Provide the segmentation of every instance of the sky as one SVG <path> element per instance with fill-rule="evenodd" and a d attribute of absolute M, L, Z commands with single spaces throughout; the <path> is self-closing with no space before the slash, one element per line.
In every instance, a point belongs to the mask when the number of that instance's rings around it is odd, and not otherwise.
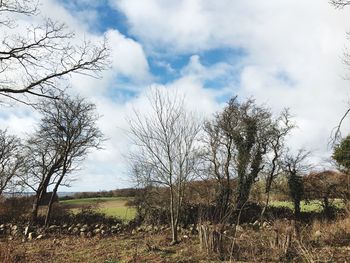
<path fill-rule="evenodd" d="M 202 0 L 46 0 L 41 2 L 41 16 L 64 22 L 74 31 L 78 40 L 87 38 L 99 42 L 106 36 L 111 51 L 110 66 L 98 79 L 74 74 L 70 78 L 70 92 L 79 94 L 96 103 L 100 116 L 99 125 L 108 140 L 103 144 L 103 150 L 93 151 L 82 165 L 81 170 L 74 174 L 75 180 L 69 189 L 63 187 L 60 191 L 99 191 L 133 186 L 133 182 L 129 175 L 124 155 L 131 146 L 127 136 L 128 125 L 126 119 L 132 112 L 132 108 L 147 109 L 147 92 L 153 87 L 179 90 L 185 94 L 187 105 L 207 118 L 224 107 L 229 98 L 236 96 L 242 100 L 253 97 L 258 104 L 265 104 L 276 115 L 285 107 L 289 108 L 298 126 L 287 140 L 293 151 L 303 147 L 312 152 L 312 162 L 318 166 L 326 164 L 331 154 L 329 141 L 332 131 L 348 107 L 350 90 L 349 70 L 342 60 L 344 51 L 350 47 L 346 32 L 350 30 L 350 8 L 339 10 L 330 5 L 327 0 L 272 0 L 268 1 Z M 36 112 L 23 105 L 15 108 L 3 108 L 0 113 L 0 126 L 22 137 L 34 130 L 40 117 Z M 37 23 L 38 17 L 26 17 L 26 23 Z M 348 119 L 343 128 L 345 132 L 349 131 Z"/>

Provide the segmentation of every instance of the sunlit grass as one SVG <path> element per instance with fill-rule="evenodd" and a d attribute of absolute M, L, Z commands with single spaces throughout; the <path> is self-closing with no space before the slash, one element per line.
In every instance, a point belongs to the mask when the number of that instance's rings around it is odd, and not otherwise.
<path fill-rule="evenodd" d="M 124 221 L 129 221 L 135 218 L 136 214 L 136 209 L 133 207 L 126 206 L 126 203 L 132 198 L 120 197 L 103 197 L 99 198 L 88 198 L 78 199 L 64 200 L 59 202 L 66 206 L 70 211 L 74 213 L 78 213 L 82 208 L 88 207 L 93 210 L 104 214 L 107 216 L 116 217 L 121 219 Z"/>
<path fill-rule="evenodd" d="M 136 209 L 132 207 L 115 207 L 113 208 L 102 208 L 98 209 L 98 211 L 108 216 L 117 217 L 123 220 L 124 221 L 129 221 L 135 218 L 136 214 Z"/>
<path fill-rule="evenodd" d="M 302 200 L 300 205 L 301 207 L 301 212 L 321 212 L 323 209 L 322 202 L 319 200 L 314 200 L 307 202 Z M 288 208 L 292 210 L 294 209 L 293 203 L 290 201 L 272 201 L 270 204 L 270 206 L 277 207 L 284 207 Z M 338 208 L 342 208 L 344 207 L 344 203 L 340 200 L 336 199 L 337 200 L 333 200 L 333 205 Z"/>
<path fill-rule="evenodd" d="M 100 197 L 98 198 L 86 198 L 76 199 L 62 200 L 59 202 L 63 204 L 80 205 L 92 205 L 97 204 L 102 202 L 115 201 L 126 201 L 130 200 L 130 198 L 124 197 Z"/>

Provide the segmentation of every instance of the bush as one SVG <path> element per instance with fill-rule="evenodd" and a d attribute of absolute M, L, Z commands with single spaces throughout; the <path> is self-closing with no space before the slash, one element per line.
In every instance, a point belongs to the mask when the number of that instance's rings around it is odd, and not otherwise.
<path fill-rule="evenodd" d="M 58 204 L 56 204 L 53 210 L 53 213 L 49 224 L 61 225 L 62 224 L 74 224 L 78 223 L 85 224 L 121 224 L 122 220 L 114 217 L 106 216 L 105 214 L 101 213 L 95 211 L 89 207 L 83 208 L 79 213 L 73 213 L 69 211 L 64 209 Z M 43 225 L 45 221 L 45 217 L 39 217 L 37 222 L 39 225 Z"/>
<path fill-rule="evenodd" d="M 10 198 L 5 198 L 0 200 L 0 221 L 5 222 L 21 221 L 25 220 L 30 212 L 33 200 L 33 198 L 31 197 L 12 197 Z"/>

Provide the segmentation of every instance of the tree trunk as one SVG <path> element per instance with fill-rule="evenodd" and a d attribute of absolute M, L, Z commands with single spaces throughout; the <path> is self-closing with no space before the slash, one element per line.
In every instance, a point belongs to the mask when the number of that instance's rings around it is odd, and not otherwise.
<path fill-rule="evenodd" d="M 178 243 L 177 223 L 175 218 L 175 214 L 174 207 L 175 206 L 174 201 L 174 196 L 173 189 L 174 188 L 170 187 L 170 208 L 171 226 L 172 236 L 172 240 L 171 244 L 175 244 Z"/>
<path fill-rule="evenodd" d="M 51 216 L 53 203 L 57 192 L 58 188 L 60 185 L 62 181 L 64 176 L 62 174 L 61 176 L 57 182 L 52 192 L 48 206 L 45 221 L 45 226 L 48 226 L 49 221 Z"/>
<path fill-rule="evenodd" d="M 199 232 L 200 246 L 202 250 L 206 250 L 207 254 L 213 253 L 217 254 L 222 255 L 223 251 L 224 251 L 223 236 L 223 228 L 222 230 L 223 225 L 216 225 L 200 224 L 199 227 Z"/>
<path fill-rule="evenodd" d="M 243 183 L 242 185 L 239 189 L 238 195 L 236 201 L 236 208 L 237 210 L 241 210 L 247 202 L 249 198 L 250 191 L 252 184 L 250 181 Z"/>
<path fill-rule="evenodd" d="M 270 191 L 267 191 L 266 196 L 267 194 L 266 199 L 266 200 L 260 216 L 260 220 L 261 222 L 264 218 L 265 213 L 269 204 L 270 195 Z"/>
<path fill-rule="evenodd" d="M 35 224 L 37 220 L 38 211 L 39 205 L 39 197 L 35 196 L 35 200 L 34 198 L 31 214 L 31 218 L 30 219 L 31 223 Z"/>
<path fill-rule="evenodd" d="M 300 210 L 301 212 L 300 205 L 300 200 L 294 200 L 294 205 L 295 219 L 298 220 L 300 219 Z"/>
<path fill-rule="evenodd" d="M 36 224 L 37 222 L 38 212 L 39 206 L 46 192 L 46 188 L 42 187 L 39 187 L 38 191 L 34 198 L 31 214 L 31 218 L 30 220 L 32 224 Z"/>
<path fill-rule="evenodd" d="M 33 205 L 31 216 L 31 221 L 32 223 L 36 223 L 37 219 L 38 210 L 40 202 L 41 202 L 50 182 L 52 176 L 59 166 L 63 160 L 63 157 L 61 157 L 50 169 L 45 178 L 40 184 L 38 188 L 37 193 L 34 200 Z"/>

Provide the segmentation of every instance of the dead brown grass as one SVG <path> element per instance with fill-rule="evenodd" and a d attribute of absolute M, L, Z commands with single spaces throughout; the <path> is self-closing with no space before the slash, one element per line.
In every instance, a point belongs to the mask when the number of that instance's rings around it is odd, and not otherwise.
<path fill-rule="evenodd" d="M 198 235 L 193 235 L 183 239 L 178 245 L 170 246 L 169 230 L 159 233 L 138 233 L 134 235 L 125 233 L 118 236 L 101 238 L 101 237 L 88 238 L 63 236 L 55 238 L 25 242 L 20 240 L 8 241 L 0 240 L 0 262 L 10 263 L 15 262 L 51 262 L 55 263 L 76 262 L 99 263 L 136 262 L 218 262 L 225 257 L 213 254 L 209 255 L 204 251 L 200 250 Z M 226 251 L 225 260 L 233 262 L 350 262 L 350 219 L 349 217 L 332 222 L 322 221 L 316 221 L 312 224 L 299 226 L 299 234 L 295 230 L 295 223 L 287 220 L 278 220 L 269 226 L 259 229 L 246 225 L 237 232 L 235 243 L 231 251 Z M 232 244 L 228 237 L 228 245 Z"/>

